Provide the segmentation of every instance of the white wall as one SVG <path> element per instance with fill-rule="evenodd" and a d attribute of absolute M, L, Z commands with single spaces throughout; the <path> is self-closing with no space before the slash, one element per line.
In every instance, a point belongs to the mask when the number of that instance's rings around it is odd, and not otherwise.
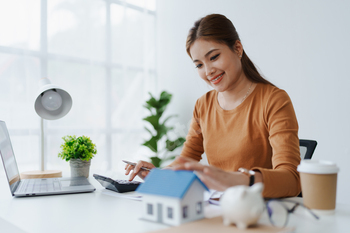
<path fill-rule="evenodd" d="M 350 1 L 326 0 L 320 1 L 298 0 L 270 1 L 206 0 L 157 0 L 157 37 L 158 87 L 159 91 L 164 89 L 174 94 L 173 101 L 169 107 L 168 113 L 174 113 L 179 114 L 177 125 L 187 131 L 196 99 L 209 90 L 206 84 L 200 80 L 192 63 L 185 50 L 185 42 L 188 31 L 196 20 L 210 13 L 220 13 L 226 15 L 234 24 L 240 36 L 246 52 L 267 78 L 275 84 L 288 92 L 294 104 L 300 127 L 299 138 L 314 139 L 319 142 L 313 158 L 331 160 L 337 163 L 340 168 L 337 201 L 341 203 L 350 203 L 350 199 L 346 195 L 350 193 L 350 186 L 347 181 L 350 177 L 350 171 L 348 167 L 350 163 L 350 90 L 350 79 L 348 69 L 350 50 L 350 17 L 349 13 Z"/>

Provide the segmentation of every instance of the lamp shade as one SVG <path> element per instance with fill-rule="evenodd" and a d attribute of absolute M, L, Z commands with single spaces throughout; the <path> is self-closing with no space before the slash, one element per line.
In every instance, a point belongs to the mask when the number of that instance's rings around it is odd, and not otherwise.
<path fill-rule="evenodd" d="M 48 120 L 54 120 L 59 119 L 66 115 L 70 110 L 72 106 L 72 99 L 68 92 L 58 86 L 51 84 L 50 80 L 46 78 L 42 78 L 39 83 L 40 87 L 38 92 L 36 96 L 35 104 L 34 105 L 36 113 L 42 118 Z"/>

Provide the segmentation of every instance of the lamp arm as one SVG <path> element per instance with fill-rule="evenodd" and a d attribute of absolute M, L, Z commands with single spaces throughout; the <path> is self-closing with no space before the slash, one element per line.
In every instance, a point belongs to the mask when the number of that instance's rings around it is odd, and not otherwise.
<path fill-rule="evenodd" d="M 41 116 L 41 128 L 40 126 L 41 130 L 40 134 L 41 136 L 41 171 L 44 171 L 45 169 L 44 154 L 44 120 Z"/>

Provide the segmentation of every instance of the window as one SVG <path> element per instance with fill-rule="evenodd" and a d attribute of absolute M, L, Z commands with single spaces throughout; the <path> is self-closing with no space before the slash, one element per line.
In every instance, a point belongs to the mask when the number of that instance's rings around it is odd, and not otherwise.
<path fill-rule="evenodd" d="M 156 75 L 155 60 L 155 36 L 156 14 L 155 0 L 15 0 L 15 1 L 0 1 L 0 119 L 5 121 L 9 130 L 17 160 L 22 171 L 39 169 L 40 163 L 40 118 L 34 110 L 34 97 L 38 88 L 38 81 L 45 76 L 53 83 L 68 91 L 73 99 L 72 109 L 65 117 L 54 121 L 45 121 L 45 141 L 46 169 L 58 169 L 63 171 L 63 175 L 69 175 L 69 165 L 57 157 L 64 135 L 89 136 L 97 147 L 97 153 L 91 164 L 92 168 L 102 170 L 121 169 L 125 166 L 121 163 L 122 156 L 137 156 L 143 141 L 148 135 L 143 128 L 143 116 L 149 113 L 141 106 L 148 97 L 148 92 L 154 92 Z"/>
<path fill-rule="evenodd" d="M 173 219 L 173 208 L 172 207 L 168 207 L 167 210 L 167 216 L 169 219 Z"/>
<path fill-rule="evenodd" d="M 202 202 L 197 202 L 196 205 L 196 212 L 197 214 L 201 214 L 202 212 Z"/>
<path fill-rule="evenodd" d="M 147 214 L 149 215 L 153 215 L 153 205 L 148 203 L 147 206 Z"/>
<path fill-rule="evenodd" d="M 184 219 L 188 217 L 188 206 L 184 206 L 183 209 L 182 213 L 183 211 L 183 217 Z"/>

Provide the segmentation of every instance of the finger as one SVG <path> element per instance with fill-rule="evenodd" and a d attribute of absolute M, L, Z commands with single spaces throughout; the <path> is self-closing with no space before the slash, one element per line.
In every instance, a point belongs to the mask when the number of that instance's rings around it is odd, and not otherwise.
<path fill-rule="evenodd" d="M 138 161 L 133 170 L 134 173 L 137 174 L 138 174 L 141 170 L 142 172 L 141 167 L 146 167 L 148 165 L 147 162 L 143 161 L 139 160 L 141 161 Z"/>
<path fill-rule="evenodd" d="M 133 168 L 133 166 L 128 164 L 125 166 L 125 170 L 129 170 L 128 169 L 130 166 L 132 170 Z"/>
<path fill-rule="evenodd" d="M 136 165 L 136 167 L 139 163 L 140 164 L 140 168 L 143 167 L 151 169 L 155 168 L 155 166 L 151 163 L 144 161 L 140 160 Z"/>
<path fill-rule="evenodd" d="M 149 173 L 149 171 L 142 171 L 138 173 L 138 175 L 141 179 L 145 179 L 145 178 Z"/>
<path fill-rule="evenodd" d="M 182 156 L 180 156 L 175 159 L 176 161 L 176 162 L 180 163 L 193 162 L 197 162 L 197 161 L 191 158 Z"/>
<path fill-rule="evenodd" d="M 212 180 L 216 180 L 221 183 L 226 182 L 226 178 L 229 178 L 230 180 L 230 173 L 224 171 L 215 167 L 211 166 L 206 166 L 203 170 L 203 172 L 206 176 L 211 178 Z"/>
<path fill-rule="evenodd" d="M 175 170 L 189 170 L 202 171 L 205 166 L 193 160 L 190 161 L 192 162 L 188 162 L 188 161 L 185 163 L 177 164 L 171 167 L 170 168 L 170 169 Z"/>
<path fill-rule="evenodd" d="M 134 169 L 133 173 L 132 171 L 129 177 L 129 181 L 133 181 L 131 180 L 135 179 L 136 175 L 137 177 L 137 172 L 136 174 Z"/>
<path fill-rule="evenodd" d="M 206 166 L 197 162 L 188 162 L 184 164 L 184 165 L 186 169 L 186 170 L 190 170 L 201 171 L 201 173 Z"/>
<path fill-rule="evenodd" d="M 176 170 L 174 171 L 179 170 L 189 170 L 187 169 L 186 169 L 185 164 L 179 164 L 175 165 L 171 167 L 170 167 L 167 169 Z"/>
<path fill-rule="evenodd" d="M 201 172 L 197 172 L 197 175 L 202 182 L 210 189 L 215 189 L 215 185 L 213 183 L 206 175 Z"/>
<path fill-rule="evenodd" d="M 142 166 L 147 168 L 152 169 L 156 167 L 151 163 L 144 161 L 142 161 Z"/>
<path fill-rule="evenodd" d="M 127 175 L 131 172 L 130 171 L 134 169 L 134 166 L 130 165 L 128 165 L 127 169 L 126 167 L 125 175 Z"/>
<path fill-rule="evenodd" d="M 203 173 L 207 175 L 211 175 L 212 173 L 210 168 L 208 167 L 207 167 L 203 169 Z"/>
<path fill-rule="evenodd" d="M 211 184 L 214 185 L 216 190 L 220 191 L 224 191 L 229 187 L 236 185 L 236 181 L 235 183 L 236 178 L 234 174 L 231 172 L 227 172 L 220 169 L 212 166 L 209 166 L 205 168 L 203 172 L 204 176 L 208 179 L 210 179 Z"/>
<path fill-rule="evenodd" d="M 224 191 L 225 189 L 217 180 L 213 179 L 212 178 L 212 177 L 205 175 L 207 174 L 202 173 L 200 176 L 201 181 L 210 189 L 213 189 L 219 191 Z"/>
<path fill-rule="evenodd" d="M 198 177 L 198 178 L 202 180 L 203 174 L 203 173 L 199 171 L 195 173 Z"/>
<path fill-rule="evenodd" d="M 149 171 L 147 171 L 140 169 L 138 173 L 134 172 L 136 171 L 134 169 L 133 171 L 129 178 L 129 181 L 133 180 L 136 176 L 137 175 L 142 179 L 144 179 L 149 173 Z"/>

